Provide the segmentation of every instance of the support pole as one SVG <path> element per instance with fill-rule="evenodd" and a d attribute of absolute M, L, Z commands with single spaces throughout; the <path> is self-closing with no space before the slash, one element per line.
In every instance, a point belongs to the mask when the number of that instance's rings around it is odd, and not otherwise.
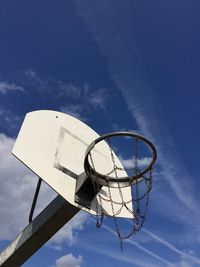
<path fill-rule="evenodd" d="M 33 219 L 33 215 L 35 208 L 38 197 L 39 191 L 41 186 L 42 180 L 43 179 L 39 178 L 38 181 L 34 196 L 30 212 L 29 217 L 29 223 L 31 223 Z"/>
<path fill-rule="evenodd" d="M 61 196 L 57 196 L 29 225 L 19 234 L 13 242 L 11 242 L 5 250 L 1 252 L 0 257 L 0 267 L 19 267 L 28 259 L 42 246 L 61 228 L 77 213 L 80 209 L 72 205 L 65 200 Z"/>

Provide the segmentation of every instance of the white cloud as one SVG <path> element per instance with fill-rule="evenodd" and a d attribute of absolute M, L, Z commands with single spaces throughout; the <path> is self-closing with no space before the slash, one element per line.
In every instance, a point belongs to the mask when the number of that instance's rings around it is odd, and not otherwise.
<path fill-rule="evenodd" d="M 31 187 L 33 191 L 34 186 L 34 182 L 29 172 L 11 155 L 11 151 L 14 143 L 13 139 L 9 138 L 3 134 L 0 134 L 0 163 L 1 161 L 0 170 L 0 178 L 1 182 L 0 193 L 0 204 L 2 208 L 0 210 L 0 215 L 1 219 L 0 224 L 0 239 L 12 239 L 25 224 L 28 219 L 28 206 L 30 205 L 29 200 L 32 200 L 27 196 L 31 194 Z M 25 212 L 27 215 L 26 217 Z"/>
<path fill-rule="evenodd" d="M 34 87 L 38 92 L 43 94 L 46 96 L 54 97 L 55 100 L 61 99 L 67 97 L 71 99 L 75 99 L 80 98 L 81 93 L 81 89 L 77 86 L 74 86 L 74 85 L 70 83 L 66 83 L 60 80 L 58 80 L 51 78 L 46 78 L 42 77 L 32 69 L 28 69 L 22 72 L 28 80 L 27 85 L 35 86 Z"/>
<path fill-rule="evenodd" d="M 182 255 L 181 258 L 180 262 L 179 262 L 175 265 L 178 267 L 193 267 L 194 265 L 193 266 L 193 261 L 190 261 L 192 260 L 188 257 L 184 255 Z M 192 254 L 191 251 L 190 253 Z"/>
<path fill-rule="evenodd" d="M 112 127 L 114 131 L 130 132 L 134 132 L 132 133 L 137 132 L 135 129 L 126 128 L 122 127 L 115 123 L 111 125 L 113 126 Z"/>
<path fill-rule="evenodd" d="M 121 156 L 119 156 L 119 158 L 123 166 L 128 169 L 129 168 L 134 168 L 135 166 L 135 157 L 129 158 L 130 159 L 125 159 Z M 138 158 L 137 161 L 137 165 L 139 168 L 143 168 L 143 169 L 149 165 L 152 159 L 149 157 L 146 157 L 142 158 Z"/>
<path fill-rule="evenodd" d="M 35 79 L 36 78 L 37 80 L 37 76 L 36 72 L 31 69 L 26 69 L 28 70 L 23 71 L 24 75 L 28 76 L 27 77 L 31 79 Z"/>
<path fill-rule="evenodd" d="M 69 115 L 76 117 L 78 119 L 83 120 L 81 121 L 86 121 L 86 118 L 82 115 L 85 114 L 84 110 L 84 106 L 80 104 L 81 105 L 77 104 L 73 104 L 75 105 L 69 104 L 71 105 L 64 106 L 60 108 L 60 111 Z"/>
<path fill-rule="evenodd" d="M 81 93 L 77 100 L 81 100 L 79 104 L 71 104 L 60 107 L 60 111 L 66 113 L 84 121 L 87 121 L 86 115 L 87 115 L 93 110 L 104 110 L 106 109 L 107 95 L 107 90 L 105 89 L 99 89 L 95 92 L 91 92 L 91 89 L 90 89 L 88 84 L 86 82 L 83 87 L 79 89 Z"/>
<path fill-rule="evenodd" d="M 76 258 L 73 254 L 69 253 L 71 254 L 66 254 L 68 255 L 63 256 L 56 260 L 55 265 L 51 266 L 54 267 L 80 267 L 83 261 L 83 259 L 81 255 L 80 255 L 77 257 Z"/>
<path fill-rule="evenodd" d="M 95 108 L 99 108 L 105 110 L 106 108 L 106 98 L 107 90 L 103 88 L 104 89 L 100 89 L 90 95 L 92 96 L 89 97 L 89 101 Z"/>
<path fill-rule="evenodd" d="M 1 133 L 0 136 L 0 185 L 0 207 L 1 205 L 0 214 L 0 240 L 12 240 L 28 223 L 28 217 L 36 186 L 38 178 L 11 154 L 11 153 L 15 140 Z M 50 240 L 49 243 L 53 248 L 60 248 L 63 242 L 70 244 L 76 243 L 76 233 L 82 229 L 87 217 L 86 214 L 78 213 L 76 217 L 75 217 Z M 56 195 L 54 191 L 44 183 L 42 183 L 34 215 L 34 217 L 44 208 L 45 208 Z"/>
<path fill-rule="evenodd" d="M 21 92 L 25 91 L 21 86 L 17 86 L 15 83 L 11 83 L 7 81 L 2 81 L 4 82 L 0 82 L 0 93 L 4 95 L 10 91 L 23 91 Z"/>
<path fill-rule="evenodd" d="M 64 81 L 46 77 L 46 78 L 42 77 L 32 69 L 28 69 L 22 72 L 27 79 L 27 86 L 33 86 L 37 91 L 43 95 L 53 98 L 56 100 L 64 99 L 66 100 L 66 104 L 60 107 L 60 111 L 65 112 L 82 120 L 86 120 L 86 116 L 84 116 L 94 109 L 99 110 L 106 110 L 106 104 L 108 96 L 107 90 L 104 88 L 100 88 L 95 90 L 91 88 L 87 82 L 80 85 L 69 83 L 64 82 Z M 79 104 L 76 102 L 79 101 Z"/>
<path fill-rule="evenodd" d="M 19 122 L 20 122 L 22 118 L 9 110 L 0 110 L 0 116 L 1 122 L 5 125 L 3 126 L 9 130 L 12 130 L 18 128 L 19 124 Z"/>
<path fill-rule="evenodd" d="M 61 249 L 63 244 L 65 243 L 69 246 L 70 246 L 76 243 L 77 239 L 77 232 L 83 229 L 84 225 L 85 224 L 88 217 L 88 214 L 84 212 L 81 211 L 76 215 L 61 229 L 54 235 L 48 243 L 49 246 L 57 250 L 59 250 Z"/>
<path fill-rule="evenodd" d="M 29 212 L 38 178 L 33 174 L 21 163 L 11 154 L 12 148 L 14 144 L 14 139 L 10 138 L 3 134 L 0 134 L 0 163 L 0 184 L 1 182 L 0 191 L 0 207 L 1 205 L 0 214 L 0 239 L 13 239 L 16 234 L 20 231 L 28 224 L 28 220 Z M 35 214 L 40 210 L 51 200 L 55 193 L 48 187 L 43 184 L 40 193 Z"/>
<path fill-rule="evenodd" d="M 60 98 L 69 97 L 73 99 L 77 99 L 81 97 L 81 88 L 77 87 L 79 86 L 75 86 L 72 84 L 67 84 L 62 81 L 59 81 L 57 82 L 58 90 L 56 94 L 57 98 Z"/>

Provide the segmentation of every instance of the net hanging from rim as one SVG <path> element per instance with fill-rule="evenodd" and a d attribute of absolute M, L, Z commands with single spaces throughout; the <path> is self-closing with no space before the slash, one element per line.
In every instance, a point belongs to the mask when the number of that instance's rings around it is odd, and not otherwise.
<path fill-rule="evenodd" d="M 130 132 L 117 132 L 104 135 L 95 140 L 87 149 L 84 165 L 85 171 L 92 181 L 95 192 L 97 192 L 96 203 L 96 226 L 99 227 L 102 225 L 104 216 L 108 216 L 103 209 L 102 203 L 107 202 L 110 204 L 111 210 L 109 217 L 113 217 L 116 232 L 119 239 L 120 240 L 121 250 L 123 250 L 122 241 L 130 237 L 141 229 L 146 218 L 149 199 L 149 193 L 152 188 L 152 179 L 153 169 L 157 156 L 156 150 L 153 144 L 149 140 L 138 134 Z M 106 173 L 102 174 L 96 168 L 95 163 L 95 159 L 93 151 L 98 144 L 103 141 L 105 142 L 110 155 L 111 169 Z M 122 138 L 126 141 L 131 141 L 128 146 L 131 150 L 132 155 L 129 160 L 121 160 L 120 165 L 118 159 L 117 161 L 115 152 L 117 151 L 120 159 L 121 157 L 118 150 L 112 140 Z M 120 219 L 115 216 L 119 216 L 123 209 L 125 209 L 130 213 L 131 223 L 131 227 L 128 233 L 122 234 L 119 222 Z M 131 193 L 130 199 L 127 199 L 123 194 L 123 188 L 130 187 Z M 113 197 L 111 188 L 116 188 L 121 199 L 116 201 Z M 108 196 L 106 198 L 101 192 L 102 185 L 107 187 Z M 122 166 L 121 162 L 124 163 Z"/>

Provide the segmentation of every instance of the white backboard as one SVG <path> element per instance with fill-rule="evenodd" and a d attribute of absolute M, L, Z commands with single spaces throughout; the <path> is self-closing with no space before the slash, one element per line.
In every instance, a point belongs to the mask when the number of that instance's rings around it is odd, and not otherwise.
<path fill-rule="evenodd" d="M 84 123 L 77 119 L 69 115 L 55 111 L 42 110 L 28 113 L 25 118 L 12 152 L 17 158 L 29 168 L 45 182 L 70 203 L 92 214 L 96 214 L 96 198 L 92 201 L 90 209 L 81 206 L 75 202 L 76 176 L 84 172 L 84 160 L 86 150 L 90 143 L 100 136 L 97 133 Z M 95 164 L 98 170 L 102 170 L 102 173 L 106 173 L 110 168 L 108 159 L 110 155 L 109 151 L 102 141 L 102 145 L 94 152 L 98 155 Z M 111 203 L 104 200 L 102 200 L 102 205 L 104 210 L 107 215 L 112 215 L 112 210 Z M 123 196 L 125 201 L 131 200 L 131 189 L 127 187 L 122 189 Z M 118 189 L 111 188 L 111 191 L 113 200 L 117 202 L 121 202 L 121 200 Z M 131 217 L 130 211 L 123 207 L 121 213 L 117 216 L 122 217 Z M 107 187 L 103 187 L 100 191 L 104 198 L 108 198 L 109 195 Z M 120 207 L 115 203 L 113 208 L 117 211 Z M 121 165 L 120 160 L 116 158 L 120 167 Z M 132 209 L 131 202 L 129 208 Z"/>

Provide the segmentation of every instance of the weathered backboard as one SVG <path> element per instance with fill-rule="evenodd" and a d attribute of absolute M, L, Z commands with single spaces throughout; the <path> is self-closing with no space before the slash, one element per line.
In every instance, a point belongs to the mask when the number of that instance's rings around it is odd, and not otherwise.
<path fill-rule="evenodd" d="M 54 111 L 42 110 L 28 113 L 25 118 L 21 128 L 12 152 L 17 158 L 29 168 L 45 182 L 70 203 L 92 214 L 96 214 L 96 196 L 91 203 L 91 208 L 86 208 L 76 203 L 75 200 L 76 180 L 77 176 L 84 172 L 84 160 L 86 150 L 89 144 L 99 137 L 97 133 L 84 123 L 77 119 L 69 115 Z M 102 145 L 95 151 L 96 155 L 96 167 L 102 173 L 106 173 L 110 168 L 108 159 L 110 154 L 105 144 L 102 141 Z M 102 200 L 102 207 L 107 215 L 112 215 L 112 208 L 110 202 Z M 122 190 L 124 200 L 126 201 L 131 200 L 131 189 L 128 187 L 120 189 Z M 112 198 L 116 202 L 122 202 L 117 188 L 111 188 Z M 130 218 L 131 216 L 130 212 L 125 208 L 123 208 L 120 214 L 116 216 Z M 103 187 L 100 192 L 105 198 L 109 197 L 107 187 Z M 115 211 L 119 209 L 118 204 L 114 204 Z M 116 160 L 119 166 L 122 166 L 117 157 Z M 132 204 L 130 201 L 130 210 Z"/>

